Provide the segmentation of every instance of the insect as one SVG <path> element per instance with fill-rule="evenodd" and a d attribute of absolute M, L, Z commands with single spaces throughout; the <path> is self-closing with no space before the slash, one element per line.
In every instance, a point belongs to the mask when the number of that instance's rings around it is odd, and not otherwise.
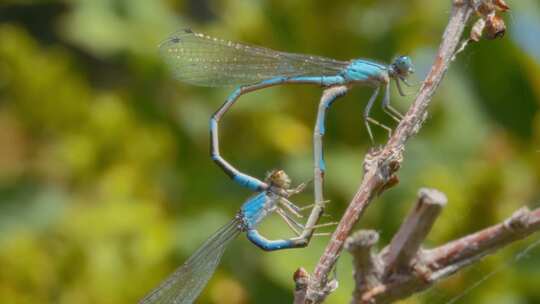
<path fill-rule="evenodd" d="M 212 116 L 210 120 L 211 156 L 214 161 L 226 174 L 240 185 L 256 191 L 261 189 L 261 180 L 239 171 L 221 156 L 219 146 L 219 122 L 240 96 L 253 91 L 284 84 L 311 84 L 323 86 L 324 90 L 319 105 L 314 133 L 314 180 L 315 204 L 305 226 L 311 227 L 316 224 L 323 212 L 323 181 L 325 170 L 322 141 L 325 131 L 325 117 L 328 110 L 337 98 L 344 95 L 355 85 L 365 85 L 376 87 L 364 110 L 363 119 L 370 138 L 373 142 L 373 137 L 370 124 L 378 125 L 391 133 L 391 129 L 368 115 L 381 90 L 385 91 L 382 100 L 383 110 L 395 120 L 400 122 L 402 115 L 390 105 L 390 81 L 394 80 L 401 95 L 404 95 L 400 82 L 410 86 L 406 78 L 415 71 L 412 62 L 408 56 L 399 56 L 391 64 L 387 65 L 364 59 L 356 59 L 349 61 L 342 61 L 316 56 L 282 52 L 260 47 L 242 44 L 212 37 L 186 29 L 172 35 L 160 45 L 160 52 L 178 80 L 199 86 L 225 86 L 234 85 L 238 86 Z M 310 240 L 313 230 L 304 230 L 300 236 L 306 243 Z"/>
<path fill-rule="evenodd" d="M 283 170 L 274 170 L 269 172 L 264 182 L 264 190 L 260 191 L 245 202 L 232 221 L 225 225 L 216 232 L 181 266 L 155 289 L 138 303 L 143 304 L 160 303 L 191 304 L 198 297 L 217 267 L 226 248 L 232 240 L 241 233 L 245 232 L 249 240 L 262 249 L 268 251 L 286 249 L 305 246 L 305 244 L 297 242 L 295 238 L 290 239 L 268 240 L 257 231 L 258 224 L 266 217 L 274 212 L 280 215 L 294 232 L 298 235 L 303 226 L 294 219 L 291 213 L 298 218 L 302 216 L 298 213 L 303 209 L 288 200 L 289 197 L 304 190 L 305 184 L 300 185 L 294 189 L 290 189 L 291 180 Z M 333 225 L 333 223 L 319 225 L 319 227 Z"/>

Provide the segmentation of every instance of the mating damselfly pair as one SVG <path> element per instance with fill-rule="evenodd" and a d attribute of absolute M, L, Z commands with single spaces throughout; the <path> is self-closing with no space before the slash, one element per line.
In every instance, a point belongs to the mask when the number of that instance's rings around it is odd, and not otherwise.
<path fill-rule="evenodd" d="M 342 61 L 316 56 L 281 52 L 261 47 L 247 45 L 216 38 L 188 30 L 182 30 L 172 35 L 160 45 L 160 52 L 178 80 L 195 85 L 208 86 L 238 86 L 210 119 L 211 157 L 222 170 L 238 184 L 258 193 L 247 201 L 233 221 L 218 231 L 182 266 L 161 285 L 144 298 L 140 303 L 192 303 L 211 276 L 227 244 L 241 231 L 246 231 L 249 239 L 264 250 L 276 250 L 306 246 L 313 235 L 324 209 L 323 180 L 325 169 L 322 140 L 325 132 L 325 117 L 328 110 L 337 98 L 344 95 L 355 85 L 365 85 L 375 87 L 374 92 L 368 101 L 363 114 L 364 123 L 370 138 L 373 142 L 370 124 L 378 125 L 391 133 L 391 128 L 370 117 L 369 113 L 382 88 L 384 92 L 382 102 L 383 110 L 398 122 L 403 116 L 390 105 L 390 81 L 394 80 L 400 94 L 404 95 L 400 82 L 408 85 L 407 78 L 414 70 L 411 60 L 408 56 L 399 56 L 391 64 L 387 65 L 364 59 Z M 246 93 L 282 84 L 314 84 L 325 88 L 319 104 L 313 137 L 314 151 L 314 181 L 315 203 L 305 224 L 301 225 L 288 215 L 285 210 L 296 212 L 298 208 L 286 199 L 289 195 L 297 192 L 289 190 L 288 178 L 270 175 L 264 182 L 240 171 L 225 160 L 220 154 L 218 128 L 221 119 L 240 97 Z M 281 215 L 289 226 L 296 227 L 297 236 L 287 240 L 269 241 L 262 237 L 255 228 L 262 218 L 274 211 Z"/>

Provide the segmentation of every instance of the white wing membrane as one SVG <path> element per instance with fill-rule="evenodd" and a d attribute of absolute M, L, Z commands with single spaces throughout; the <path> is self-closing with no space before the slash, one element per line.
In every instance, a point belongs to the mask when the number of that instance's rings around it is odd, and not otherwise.
<path fill-rule="evenodd" d="M 227 246 L 240 232 L 238 228 L 238 223 L 235 219 L 220 229 L 203 244 L 189 259 L 155 289 L 139 302 L 139 304 L 192 304 L 201 292 L 215 271 Z"/>
<path fill-rule="evenodd" d="M 187 30 L 183 30 L 174 34 L 160 45 L 160 51 L 167 63 L 172 69 L 176 78 L 181 81 L 202 86 L 220 86 L 248 84 L 271 78 L 282 76 L 288 77 L 293 76 L 329 76 L 336 75 L 344 69 L 349 63 L 328 58 L 299 54 L 280 52 L 265 48 L 247 45 L 215 38 Z"/>

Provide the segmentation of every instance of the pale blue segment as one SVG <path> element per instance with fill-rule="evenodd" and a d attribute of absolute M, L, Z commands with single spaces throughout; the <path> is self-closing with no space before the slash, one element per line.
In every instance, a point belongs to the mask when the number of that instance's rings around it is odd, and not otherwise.
<path fill-rule="evenodd" d="M 279 76 L 277 77 L 272 78 L 264 80 L 263 80 L 259 83 L 262 85 L 267 85 L 269 86 L 278 84 L 286 82 L 288 79 L 288 77 L 283 76 Z"/>
<path fill-rule="evenodd" d="M 217 121 L 213 118 L 211 118 L 210 121 L 210 129 L 212 130 L 216 130 L 218 127 Z"/>
<path fill-rule="evenodd" d="M 320 120 L 319 119 L 318 129 L 320 134 L 323 135 L 325 134 L 325 126 L 326 116 L 326 112 L 325 112 L 321 114 L 322 116 Z M 325 103 L 324 106 L 327 109 L 329 109 L 332 104 L 335 100 L 335 98 L 333 98 Z"/>
<path fill-rule="evenodd" d="M 337 75 L 335 76 L 304 76 L 292 77 L 288 77 L 285 82 L 290 83 L 311 83 L 318 84 L 324 86 L 329 86 L 345 84 L 346 80 L 341 75 Z"/>
<path fill-rule="evenodd" d="M 236 88 L 229 96 L 228 96 L 226 101 L 228 102 L 232 100 L 237 99 L 241 94 L 241 87 Z"/>
<path fill-rule="evenodd" d="M 260 248 L 266 251 L 270 251 L 284 249 L 294 247 L 293 241 L 289 240 L 269 240 L 260 235 L 257 230 L 248 230 L 247 235 L 248 239 L 254 244 Z"/>
<path fill-rule="evenodd" d="M 319 167 L 323 173 L 324 172 L 326 171 L 326 165 L 324 160 L 324 156 L 323 158 L 322 156 L 319 162 Z M 321 152 L 322 155 L 325 152 Z"/>
<path fill-rule="evenodd" d="M 263 185 L 259 180 L 248 175 L 241 173 L 239 173 L 233 177 L 233 180 L 242 186 L 254 191 L 258 191 L 262 189 Z"/>
<path fill-rule="evenodd" d="M 325 124 L 324 120 L 321 120 L 321 121 L 318 126 L 319 134 L 324 135 L 325 133 Z"/>
<path fill-rule="evenodd" d="M 246 225 L 248 239 L 257 246 L 262 249 L 268 251 L 284 249 L 294 247 L 294 243 L 289 240 L 269 240 L 265 238 L 255 229 L 262 220 L 269 214 L 270 210 L 267 208 L 274 203 L 277 198 L 273 198 L 265 192 L 261 192 L 250 199 L 242 206 L 241 211 L 245 225 Z"/>

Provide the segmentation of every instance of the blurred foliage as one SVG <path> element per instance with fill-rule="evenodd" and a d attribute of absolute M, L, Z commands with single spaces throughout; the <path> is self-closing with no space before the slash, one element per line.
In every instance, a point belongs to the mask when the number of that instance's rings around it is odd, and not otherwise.
<path fill-rule="evenodd" d="M 208 235 L 231 218 L 250 193 L 236 186 L 212 163 L 208 155 L 208 118 L 230 92 L 230 88 L 198 88 L 175 82 L 157 54 L 157 43 L 179 28 L 191 27 L 217 36 L 293 52 L 311 53 L 341 59 L 365 57 L 387 62 L 399 52 L 413 56 L 420 81 L 430 66 L 449 12 L 450 1 L 346 1 L 233 0 L 225 1 L 63 0 L 3 0 L 0 9 L 0 303 L 135 303 L 195 250 Z M 513 9 L 507 17 L 509 31 L 504 39 L 471 45 L 451 68 L 435 99 L 425 127 L 410 143 L 400 175 L 401 184 L 376 201 L 357 226 L 378 229 L 387 243 L 414 200 L 418 187 L 435 187 L 447 193 L 450 203 L 429 238 L 428 245 L 436 245 L 502 220 L 523 205 L 539 206 L 540 150 L 540 4 L 535 0 L 509 2 Z M 222 130 L 224 155 L 239 168 L 260 177 L 270 168 L 284 168 L 297 183 L 311 179 L 311 135 L 320 87 L 289 86 L 270 89 L 245 96 L 226 118 Z M 327 240 L 319 237 L 306 249 L 264 253 L 240 237 L 226 253 L 222 265 L 200 299 L 200 303 L 289 303 L 292 297 L 292 272 L 300 265 L 312 270 Z M 515 263 L 511 261 L 526 244 L 521 242 L 434 287 L 431 291 L 404 301 L 408 303 L 444 303 L 496 270 L 493 276 L 462 297 L 458 303 L 540 303 L 540 250 L 533 251 Z M 371 90 L 360 87 L 336 104 L 330 114 L 326 142 L 328 213 L 338 219 L 359 182 L 363 155 L 370 145 L 360 115 Z M 347 303 L 352 289 L 350 258 L 345 253 L 338 267 L 340 289 L 328 299 L 328 303 Z M 272 217 L 261 227 L 270 236 L 283 236 L 289 233 L 279 218 Z M 401 98 L 393 91 L 396 107 L 406 109 L 413 95 Z M 310 192 L 294 198 L 298 203 L 310 203 Z M 377 108 L 375 117 L 392 124 Z M 384 140 L 384 132 L 377 132 L 377 140 Z"/>

